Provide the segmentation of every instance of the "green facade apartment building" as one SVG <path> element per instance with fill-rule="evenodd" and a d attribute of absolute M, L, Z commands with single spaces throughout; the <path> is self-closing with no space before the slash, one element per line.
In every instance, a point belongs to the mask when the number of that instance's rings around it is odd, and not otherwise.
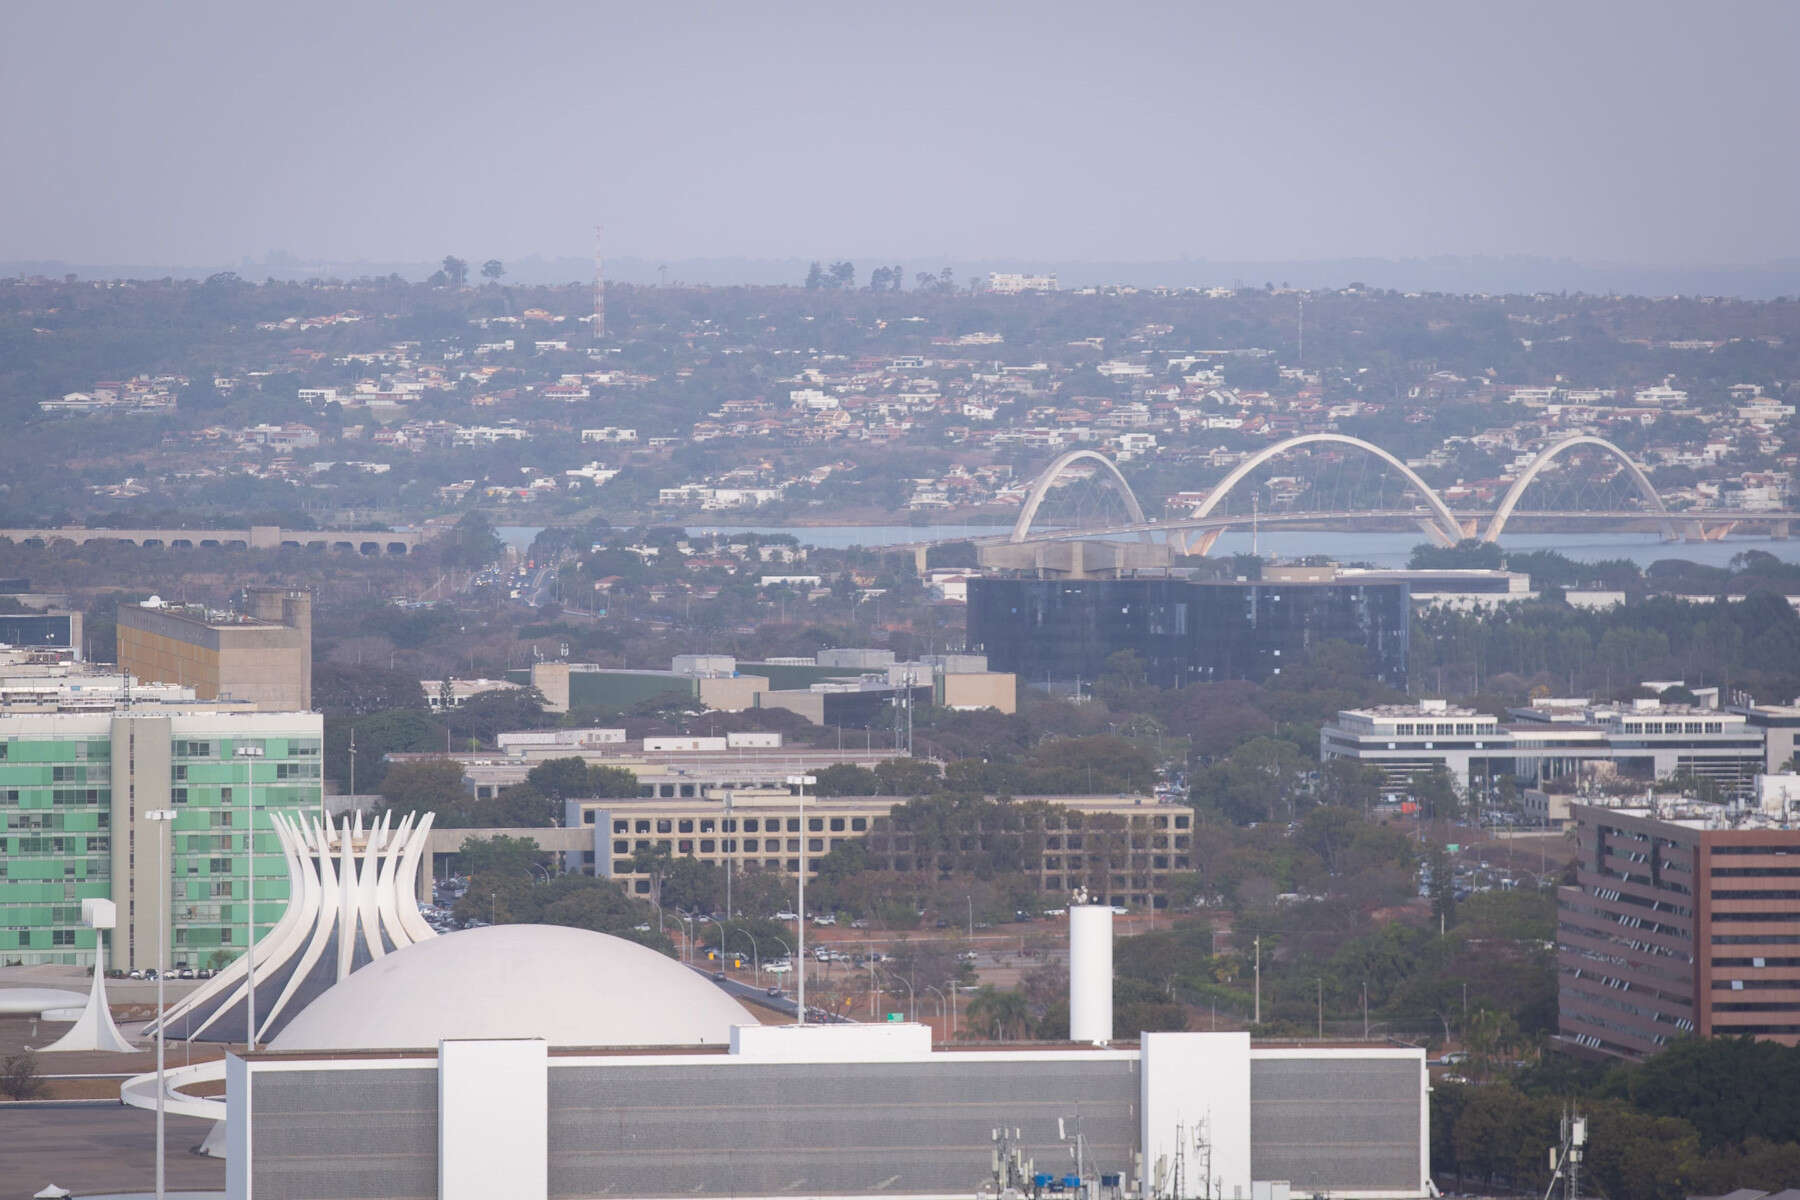
<path fill-rule="evenodd" d="M 315 713 L 264 713 L 205 704 L 158 704 L 87 713 L 9 713 L 0 715 L 0 964 L 91 963 L 96 934 L 80 920 L 83 898 L 110 898 L 118 905 L 119 925 L 112 937 L 108 964 L 122 970 L 157 966 L 158 904 L 170 896 L 168 964 L 217 967 L 244 949 L 251 877 L 246 832 L 254 805 L 255 917 L 260 938 L 281 917 L 288 899 L 288 871 L 266 813 L 272 810 L 318 813 L 322 804 L 322 717 Z M 158 873 L 160 826 L 143 815 L 158 808 L 176 811 L 168 850 L 169 892 Z"/>

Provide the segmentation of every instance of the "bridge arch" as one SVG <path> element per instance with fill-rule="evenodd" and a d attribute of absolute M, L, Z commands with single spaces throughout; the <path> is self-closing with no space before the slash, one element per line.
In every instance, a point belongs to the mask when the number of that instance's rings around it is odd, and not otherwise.
<path fill-rule="evenodd" d="M 1431 510 L 1430 529 L 1443 545 L 1453 545 L 1464 537 L 1464 532 L 1459 522 L 1440 496 L 1414 471 L 1394 455 L 1373 443 L 1347 435 L 1332 433 L 1317 433 L 1297 436 L 1271 445 L 1256 453 L 1228 473 L 1191 514 L 1191 519 L 1198 520 L 1210 516 L 1234 488 L 1257 467 L 1291 450 L 1310 444 L 1330 444 L 1343 445 L 1371 454 L 1398 472 Z M 1204 553 L 1216 535 L 1216 531 L 1205 542 L 1200 552 Z"/>
<path fill-rule="evenodd" d="M 1052 462 L 1037 478 L 1031 486 L 1008 540 L 1012 543 L 1021 543 L 1027 539 L 1031 525 L 1047 493 L 1067 468 L 1079 462 L 1090 461 L 1098 465 L 1113 490 L 1121 497 L 1133 522 L 1142 525 L 1146 519 L 1138 500 L 1114 462 L 1103 454 L 1091 449 L 1080 449 L 1065 453 Z"/>
<path fill-rule="evenodd" d="M 1598 448 L 1617 459 L 1626 470 L 1636 489 L 1649 503 L 1660 519 L 1665 540 L 1674 540 L 1680 535 L 1675 522 L 1663 501 L 1643 470 L 1619 447 L 1599 436 L 1578 434 L 1563 439 L 1544 450 L 1531 461 L 1506 493 L 1482 536 L 1485 542 L 1496 542 L 1513 514 L 1523 494 L 1540 473 L 1565 451 L 1584 445 Z"/>

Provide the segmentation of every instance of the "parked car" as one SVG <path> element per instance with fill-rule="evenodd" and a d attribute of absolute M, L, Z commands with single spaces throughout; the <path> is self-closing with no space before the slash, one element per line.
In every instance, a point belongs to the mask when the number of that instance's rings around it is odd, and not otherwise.
<path fill-rule="evenodd" d="M 764 990 L 766 994 L 773 997 L 780 997 L 785 994 L 782 988 L 775 985 L 771 985 Z"/>
<path fill-rule="evenodd" d="M 799 919 L 799 914 L 795 912 L 786 910 L 775 913 L 775 919 L 783 921 L 794 921 Z"/>

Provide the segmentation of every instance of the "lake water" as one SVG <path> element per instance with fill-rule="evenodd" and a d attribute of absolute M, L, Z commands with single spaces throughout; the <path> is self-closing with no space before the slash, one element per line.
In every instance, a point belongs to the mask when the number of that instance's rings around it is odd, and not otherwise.
<path fill-rule="evenodd" d="M 1712 566 L 1725 566 L 1732 557 L 1747 550 L 1762 550 L 1786 561 L 1800 561 L 1800 540 L 1780 540 L 1763 537 L 1735 537 L 1715 542 L 1664 542 L 1652 533 L 1547 533 L 1507 535 L 1500 542 L 1507 550 L 1553 550 L 1578 561 L 1629 559 L 1643 566 L 1661 559 L 1681 559 Z M 1011 527 L 994 525 L 770 526 L 697 524 L 684 527 L 689 535 L 752 533 L 794 535 L 804 545 L 837 550 L 851 546 L 878 547 L 911 543 L 924 539 L 981 537 L 1005 534 Z M 1260 553 L 1289 559 L 1326 554 L 1341 563 L 1364 562 L 1383 567 L 1404 567 L 1414 547 L 1426 539 L 1421 533 L 1381 532 L 1274 531 L 1262 533 L 1257 540 Z M 1251 551 L 1249 532 L 1229 532 L 1221 536 L 1213 550 L 1214 557 Z M 525 549 L 542 527 L 502 526 L 496 532 L 510 544 Z"/>

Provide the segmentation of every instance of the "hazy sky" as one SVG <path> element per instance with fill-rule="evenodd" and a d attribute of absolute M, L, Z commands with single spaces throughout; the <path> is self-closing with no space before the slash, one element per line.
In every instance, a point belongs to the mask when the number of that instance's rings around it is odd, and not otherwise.
<path fill-rule="evenodd" d="M 185 3 L 13 1 L 0 9 L 0 258 L 190 265 L 229 262 L 275 250 L 335 261 L 586 255 L 598 220 L 613 254 L 664 257 L 1218 259 L 1519 253 L 1639 263 L 1756 262 L 1800 254 L 1800 169 L 1793 67 L 1800 40 L 1800 3 L 1367 2 L 1295 3 L 638 3 Z"/>

